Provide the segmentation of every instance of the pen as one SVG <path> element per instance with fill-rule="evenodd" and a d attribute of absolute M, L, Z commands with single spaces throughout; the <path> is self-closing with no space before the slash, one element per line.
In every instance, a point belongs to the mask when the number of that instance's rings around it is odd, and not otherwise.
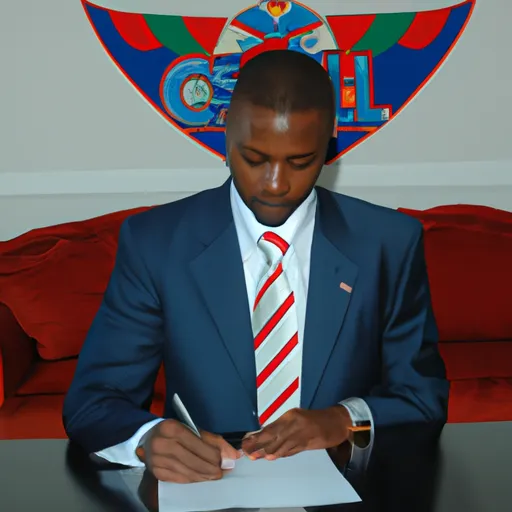
<path fill-rule="evenodd" d="M 190 415 L 185 407 L 183 403 L 177 394 L 174 394 L 172 402 L 173 408 L 182 423 L 183 423 L 188 427 L 201 439 L 201 435 L 198 429 L 194 423 Z"/>
<path fill-rule="evenodd" d="M 201 434 L 191 418 L 191 417 L 178 395 L 174 394 L 172 401 L 172 406 L 180 421 L 188 427 L 197 437 L 201 438 Z M 143 442 L 148 433 L 147 432 L 139 444 L 136 449 L 136 455 L 145 465 L 146 461 L 145 456 L 145 451 L 143 446 Z"/>
<path fill-rule="evenodd" d="M 190 415 L 178 395 L 174 394 L 172 402 L 173 408 L 182 423 L 184 423 L 197 437 L 202 438 L 199 430 L 193 421 Z M 232 470 L 235 466 L 235 461 L 233 460 L 222 458 L 221 468 L 224 470 Z"/>

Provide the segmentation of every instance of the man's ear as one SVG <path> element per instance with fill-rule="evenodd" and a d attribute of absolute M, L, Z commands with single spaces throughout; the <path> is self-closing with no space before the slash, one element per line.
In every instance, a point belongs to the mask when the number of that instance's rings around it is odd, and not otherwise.
<path fill-rule="evenodd" d="M 337 118 L 335 117 L 334 123 L 332 136 L 333 138 L 337 138 L 338 132 L 337 127 L 338 129 L 337 122 Z"/>

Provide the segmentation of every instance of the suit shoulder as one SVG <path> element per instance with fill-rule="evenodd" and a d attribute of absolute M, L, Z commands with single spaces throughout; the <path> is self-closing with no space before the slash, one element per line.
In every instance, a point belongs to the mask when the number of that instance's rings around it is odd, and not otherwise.
<path fill-rule="evenodd" d="M 419 237 L 424 230 L 420 221 L 404 213 L 398 211 L 392 208 L 379 205 L 357 198 L 334 192 L 331 193 L 351 228 L 363 230 L 367 234 L 371 233 L 389 239 L 395 239 L 399 238 L 408 240 Z"/>
<path fill-rule="evenodd" d="M 170 239 L 168 238 L 182 222 L 190 218 L 190 215 L 197 215 L 205 201 L 204 201 L 210 190 L 206 190 L 175 201 L 155 206 L 147 210 L 128 216 L 123 223 L 130 230 L 131 236 L 139 241 L 151 239 L 156 240 Z"/>

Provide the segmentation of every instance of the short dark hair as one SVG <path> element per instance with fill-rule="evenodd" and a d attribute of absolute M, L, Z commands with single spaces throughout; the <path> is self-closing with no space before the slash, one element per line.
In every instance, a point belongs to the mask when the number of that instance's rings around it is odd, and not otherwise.
<path fill-rule="evenodd" d="M 280 113 L 310 110 L 322 110 L 326 112 L 331 126 L 334 122 L 335 114 L 335 95 L 331 80 L 326 70 L 315 59 L 295 50 L 270 50 L 262 53 L 249 60 L 241 69 L 232 96 L 231 103 L 235 104 L 241 101 L 246 101 L 254 105 L 268 108 Z"/>

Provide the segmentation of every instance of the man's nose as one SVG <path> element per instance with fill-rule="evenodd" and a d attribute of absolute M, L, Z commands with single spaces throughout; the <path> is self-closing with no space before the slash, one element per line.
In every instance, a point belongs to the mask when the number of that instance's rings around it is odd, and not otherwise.
<path fill-rule="evenodd" d="M 267 169 L 266 180 L 266 187 L 267 191 L 277 196 L 283 196 L 288 193 L 290 188 L 289 184 L 284 167 L 284 165 L 280 162 L 270 162 Z"/>

